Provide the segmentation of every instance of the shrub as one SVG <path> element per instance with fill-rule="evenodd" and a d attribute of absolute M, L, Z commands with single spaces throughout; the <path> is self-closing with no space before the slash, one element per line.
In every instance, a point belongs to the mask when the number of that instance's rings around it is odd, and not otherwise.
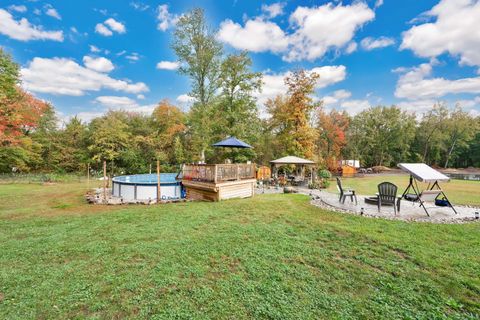
<path fill-rule="evenodd" d="M 319 188 L 328 188 L 330 184 L 330 183 L 329 179 L 332 177 L 331 172 L 325 169 L 321 169 L 323 170 L 319 170 L 318 173 L 319 181 L 318 179 Z"/>
<path fill-rule="evenodd" d="M 317 189 L 321 188 L 321 185 L 319 181 L 314 181 L 316 182 L 309 182 L 308 187 L 310 189 Z"/>
<path fill-rule="evenodd" d="M 323 169 L 318 171 L 318 176 L 322 179 L 330 179 L 332 176 L 330 172 L 331 171 L 325 170 L 327 169 Z"/>

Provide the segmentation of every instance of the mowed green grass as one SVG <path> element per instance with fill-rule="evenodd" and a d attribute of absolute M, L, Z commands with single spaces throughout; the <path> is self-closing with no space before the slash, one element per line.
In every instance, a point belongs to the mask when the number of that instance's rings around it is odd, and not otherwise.
<path fill-rule="evenodd" d="M 346 178 L 341 178 L 344 185 L 355 189 L 358 194 L 367 195 L 373 195 L 378 191 L 377 187 L 379 183 L 386 181 L 394 183 L 398 186 L 399 197 L 408 185 L 409 181 L 409 176 L 405 174 L 389 174 L 387 175 L 365 175 L 364 177 Z M 467 205 L 480 206 L 480 181 L 455 180 L 453 179 L 448 182 L 440 183 L 441 188 L 445 191 L 450 201 L 454 204 L 462 204 Z M 328 189 L 330 191 L 337 192 L 336 181 L 332 181 Z M 417 182 L 420 190 L 427 189 L 428 184 Z"/>
<path fill-rule="evenodd" d="M 371 219 L 326 211 L 310 205 L 308 197 L 301 195 L 261 195 L 252 199 L 234 200 L 217 203 L 185 203 L 154 206 L 93 206 L 83 203 L 82 196 L 86 186 L 79 184 L 59 184 L 50 186 L 30 185 L 0 185 L 0 319 L 122 319 L 127 318 L 174 319 L 325 319 L 480 319 L 480 224 L 440 225 Z"/>

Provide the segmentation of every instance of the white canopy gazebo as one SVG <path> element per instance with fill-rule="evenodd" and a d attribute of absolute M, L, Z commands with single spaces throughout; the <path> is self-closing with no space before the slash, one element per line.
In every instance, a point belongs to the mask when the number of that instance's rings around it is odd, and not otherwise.
<path fill-rule="evenodd" d="M 313 169 L 316 165 L 317 164 L 313 161 L 294 156 L 286 156 L 284 157 L 270 161 L 270 163 L 272 167 L 272 172 L 275 176 L 276 175 L 279 167 L 285 165 L 294 165 L 298 168 L 300 168 L 302 176 L 304 177 L 305 175 L 305 169 L 306 167 L 310 167 L 311 175 L 311 181 L 313 181 Z"/>

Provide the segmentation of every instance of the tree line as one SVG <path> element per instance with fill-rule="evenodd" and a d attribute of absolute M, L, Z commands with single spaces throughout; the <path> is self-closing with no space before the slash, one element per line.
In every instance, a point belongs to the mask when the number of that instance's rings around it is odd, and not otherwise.
<path fill-rule="evenodd" d="M 222 162 L 227 158 L 239 162 L 249 160 L 262 164 L 281 156 L 294 155 L 315 160 L 323 168 L 335 169 L 339 159 L 359 159 L 363 166 L 393 166 L 400 162 L 422 162 L 441 167 L 480 167 L 480 117 L 474 117 L 457 106 L 452 109 L 443 104 L 435 104 L 426 114 L 418 115 L 409 113 L 395 106 L 374 106 L 353 116 L 343 111 L 325 109 L 320 98 L 315 98 L 315 86 L 320 75 L 302 69 L 291 71 L 285 79 L 286 91 L 265 103 L 266 117 L 260 117 L 256 97 L 262 91 L 262 73 L 252 71 L 252 60 L 245 51 L 226 55 L 221 44 L 216 40 L 214 31 L 206 24 L 203 10 L 195 9 L 180 18 L 176 26 L 172 47 L 181 66 L 178 72 L 190 79 L 193 104 L 186 112 L 166 100 L 160 101 L 150 116 L 123 110 L 110 111 L 86 124 L 75 116 L 59 127 L 53 105 L 36 98 L 22 89 L 20 83 L 19 66 L 0 48 L 0 172 L 85 172 L 86 168 L 99 169 L 103 160 L 107 160 L 112 174 L 148 172 L 157 158 L 162 163 L 163 171 L 177 171 L 181 164 L 201 161 Z M 228 136 L 234 136 L 251 144 L 253 149 L 235 151 L 231 150 L 213 149 L 210 145 Z"/>

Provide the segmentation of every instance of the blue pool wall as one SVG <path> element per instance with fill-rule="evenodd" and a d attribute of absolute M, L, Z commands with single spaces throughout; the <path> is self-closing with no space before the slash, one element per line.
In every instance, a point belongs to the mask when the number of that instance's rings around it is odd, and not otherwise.
<path fill-rule="evenodd" d="M 138 174 L 136 175 L 126 175 L 114 177 L 112 180 L 112 195 L 115 197 L 120 197 L 127 201 L 136 201 L 157 200 L 157 174 Z M 162 173 L 160 176 L 160 186 L 161 200 L 176 200 L 185 198 L 185 192 L 180 181 L 176 179 L 177 173 Z"/>

